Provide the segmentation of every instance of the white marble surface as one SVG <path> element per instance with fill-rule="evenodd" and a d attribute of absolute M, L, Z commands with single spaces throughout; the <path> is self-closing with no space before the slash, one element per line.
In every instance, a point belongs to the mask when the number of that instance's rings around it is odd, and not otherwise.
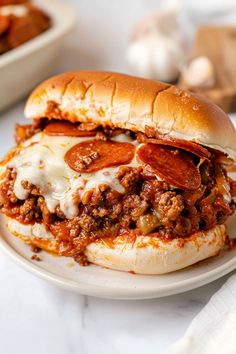
<path fill-rule="evenodd" d="M 50 354 L 96 354 L 153 353 L 158 354 L 162 353 L 177 339 L 182 335 L 193 318 L 207 302 L 212 295 L 225 281 L 226 277 L 199 289 L 178 295 L 155 300 L 141 301 L 117 301 L 105 300 L 72 294 L 44 282 L 27 273 L 11 262 L 2 252 L 0 258 L 0 354 L 39 354 L 43 353 Z M 52 71 L 79 69 L 106 69 L 127 72 L 128 70 L 124 57 L 125 50 L 128 42 L 128 34 L 133 23 L 143 14 L 152 10 L 156 5 L 155 1 L 128 0 L 115 1 L 103 0 L 71 0 L 78 14 L 78 24 L 76 29 L 67 40 Z M 19 103 L 12 109 L 0 115 L 0 128 L 1 136 L 0 151 L 1 157 L 13 143 L 12 132 L 15 121 L 23 121 L 23 103 Z M 231 12 L 230 16 L 225 16 L 230 20 L 235 19 Z M 208 1 L 209 9 L 212 1 Z M 200 7 L 202 1 L 198 1 Z"/>

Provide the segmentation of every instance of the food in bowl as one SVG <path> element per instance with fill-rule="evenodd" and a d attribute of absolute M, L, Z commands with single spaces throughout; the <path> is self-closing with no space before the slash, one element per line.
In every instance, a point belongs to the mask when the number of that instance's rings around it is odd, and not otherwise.
<path fill-rule="evenodd" d="M 37 36 L 51 27 L 51 20 L 49 16 L 43 11 L 37 7 L 30 3 L 30 1 L 0 0 L 0 54 L 4 54 L 10 50 L 15 48 Z"/>

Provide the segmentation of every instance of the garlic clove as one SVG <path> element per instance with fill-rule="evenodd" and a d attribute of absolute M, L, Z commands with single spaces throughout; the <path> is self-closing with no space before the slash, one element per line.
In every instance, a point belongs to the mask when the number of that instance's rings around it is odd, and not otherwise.
<path fill-rule="evenodd" d="M 187 67 L 183 70 L 182 74 L 182 78 L 185 85 L 189 87 L 195 87 L 210 88 L 214 86 L 215 84 L 215 72 L 214 67 L 212 63 L 208 57 L 204 56 L 200 56 L 191 60 Z"/>
<path fill-rule="evenodd" d="M 137 23 L 132 34 L 132 40 L 127 51 L 127 60 L 134 74 L 135 74 L 149 78 L 169 82 L 176 81 L 185 62 L 186 52 L 187 46 L 186 39 L 181 30 L 178 21 L 177 15 L 179 14 L 181 5 L 181 0 L 171 0 L 163 2 L 163 6 L 160 6 L 158 13 L 147 16 Z"/>

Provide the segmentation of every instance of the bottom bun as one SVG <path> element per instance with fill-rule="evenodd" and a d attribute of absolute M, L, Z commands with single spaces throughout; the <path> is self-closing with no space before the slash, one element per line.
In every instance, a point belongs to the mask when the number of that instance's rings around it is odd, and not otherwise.
<path fill-rule="evenodd" d="M 130 241 L 128 237 L 124 235 L 111 239 L 100 239 L 88 245 L 85 254 L 90 262 L 104 267 L 116 270 L 127 271 L 142 274 L 163 274 L 181 269 L 207 258 L 217 255 L 220 251 L 225 242 L 226 234 L 226 229 L 225 225 L 218 225 L 207 231 L 197 232 L 189 237 L 167 240 L 156 237 L 144 236 L 138 236 L 134 241 Z M 19 223 L 16 219 L 7 218 L 7 224 L 11 233 L 20 238 L 27 243 L 33 244 L 49 252 L 58 253 L 57 245 L 52 234 L 46 230 L 43 224 L 38 223 L 26 225 Z"/>

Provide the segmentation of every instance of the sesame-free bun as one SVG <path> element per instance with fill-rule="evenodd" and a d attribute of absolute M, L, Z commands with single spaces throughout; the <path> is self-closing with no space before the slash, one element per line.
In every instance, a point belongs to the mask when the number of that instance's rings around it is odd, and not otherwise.
<path fill-rule="evenodd" d="M 100 239 L 88 245 L 85 254 L 90 262 L 107 268 L 124 271 L 129 271 L 141 274 L 163 274 L 181 269 L 207 258 L 217 255 L 220 251 L 225 242 L 226 232 L 226 227 L 223 225 L 218 225 L 207 231 L 197 232 L 189 237 L 170 240 L 162 240 L 161 238 L 146 236 L 139 236 L 132 243 L 127 236 L 119 236 L 113 239 Z M 20 224 L 16 219 L 7 218 L 7 224 L 11 233 L 20 238 L 27 243 L 33 244 L 49 252 L 58 253 L 57 245 L 51 233 L 46 230 L 43 224 L 30 224 L 26 225 Z"/>
<path fill-rule="evenodd" d="M 74 122 L 93 122 L 136 131 L 145 132 L 145 127 L 150 127 L 160 134 L 165 134 L 170 137 L 194 142 L 221 151 L 236 161 L 236 131 L 229 118 L 219 107 L 202 97 L 161 82 L 144 79 L 121 74 L 106 72 L 96 72 L 83 71 L 79 72 L 68 72 L 49 79 L 37 87 L 30 96 L 25 109 L 26 118 L 38 118 L 43 117 L 65 119 Z"/>

